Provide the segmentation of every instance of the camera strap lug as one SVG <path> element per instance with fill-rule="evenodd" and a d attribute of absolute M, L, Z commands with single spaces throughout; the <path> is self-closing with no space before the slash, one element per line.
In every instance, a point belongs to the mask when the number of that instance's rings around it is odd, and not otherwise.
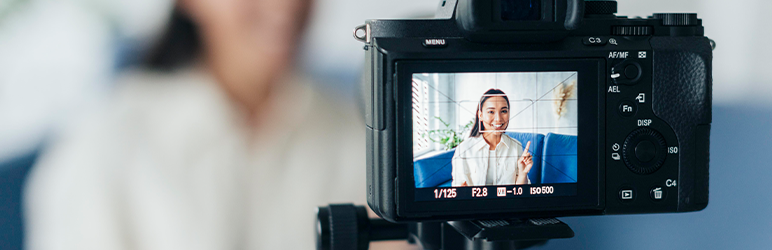
<path fill-rule="evenodd" d="M 362 24 L 364 25 L 357 26 L 353 31 L 353 35 L 355 39 L 361 42 L 366 43 L 370 43 L 371 34 L 370 29 L 370 25 L 368 24 Z"/>

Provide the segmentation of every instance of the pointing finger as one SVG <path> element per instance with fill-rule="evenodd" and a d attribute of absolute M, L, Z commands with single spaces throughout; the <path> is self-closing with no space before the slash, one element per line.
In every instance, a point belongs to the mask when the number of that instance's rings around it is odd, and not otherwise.
<path fill-rule="evenodd" d="M 528 141 L 526 146 L 524 150 L 525 152 L 529 152 L 529 148 L 531 144 L 531 141 Z"/>

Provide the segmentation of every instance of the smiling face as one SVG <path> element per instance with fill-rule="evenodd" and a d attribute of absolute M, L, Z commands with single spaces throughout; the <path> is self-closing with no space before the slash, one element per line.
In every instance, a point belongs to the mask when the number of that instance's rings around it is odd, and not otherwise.
<path fill-rule="evenodd" d="M 478 111 L 478 115 L 481 125 L 481 132 L 486 133 L 491 133 L 500 134 L 507 129 L 509 118 L 509 108 L 507 100 L 500 96 L 494 96 L 487 99 L 481 106 L 481 110 Z"/>

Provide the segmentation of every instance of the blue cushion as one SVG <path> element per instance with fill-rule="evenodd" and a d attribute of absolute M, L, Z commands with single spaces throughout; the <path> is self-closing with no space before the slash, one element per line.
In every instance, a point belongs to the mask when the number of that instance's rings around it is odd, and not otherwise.
<path fill-rule="evenodd" d="M 505 132 L 506 134 L 512 138 L 518 140 L 522 145 L 522 151 L 526 145 L 528 141 L 532 141 L 529 150 L 533 157 L 533 165 L 528 175 L 529 179 L 532 184 L 538 184 L 541 182 L 542 166 L 542 157 L 543 149 L 544 135 L 536 133 Z"/>
<path fill-rule="evenodd" d="M 414 176 L 416 188 L 436 187 L 451 180 L 452 180 L 452 158 L 456 149 L 432 153 L 419 159 L 414 160 Z"/>
<path fill-rule="evenodd" d="M 542 183 L 577 183 L 577 136 L 548 133 L 544 142 L 544 152 L 542 166 Z"/>
<path fill-rule="evenodd" d="M 452 180 L 452 159 L 455 149 L 451 149 L 453 150 L 431 153 L 418 159 L 414 160 L 414 175 L 416 188 L 439 187 L 449 187 Z M 522 145 L 523 150 L 528 141 L 532 142 L 529 150 L 533 156 L 534 164 L 531 170 L 528 174 L 532 184 L 539 184 L 541 180 L 542 168 L 542 161 L 541 157 L 543 150 L 544 135 L 536 133 L 505 132 L 507 135 L 519 141 Z"/>

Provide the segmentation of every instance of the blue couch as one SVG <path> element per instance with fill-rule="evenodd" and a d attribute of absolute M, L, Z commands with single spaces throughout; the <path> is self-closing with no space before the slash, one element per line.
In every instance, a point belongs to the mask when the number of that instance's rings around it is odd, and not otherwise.
<path fill-rule="evenodd" d="M 542 160 L 542 168 L 541 183 L 577 183 L 577 137 L 573 136 L 549 133 L 544 140 L 544 148 Z"/>
<path fill-rule="evenodd" d="M 571 183 L 576 182 L 576 161 L 576 136 L 563 135 L 550 133 L 546 135 L 535 133 L 529 133 L 507 132 L 507 135 L 521 142 L 524 147 L 527 142 L 531 141 L 531 146 L 529 150 L 534 158 L 534 164 L 528 175 L 532 184 L 549 183 Z M 414 160 L 414 169 L 415 185 L 417 188 L 440 187 L 447 187 L 451 186 L 452 178 L 451 174 L 452 168 L 452 158 L 455 152 L 455 148 L 453 150 L 430 153 Z"/>

